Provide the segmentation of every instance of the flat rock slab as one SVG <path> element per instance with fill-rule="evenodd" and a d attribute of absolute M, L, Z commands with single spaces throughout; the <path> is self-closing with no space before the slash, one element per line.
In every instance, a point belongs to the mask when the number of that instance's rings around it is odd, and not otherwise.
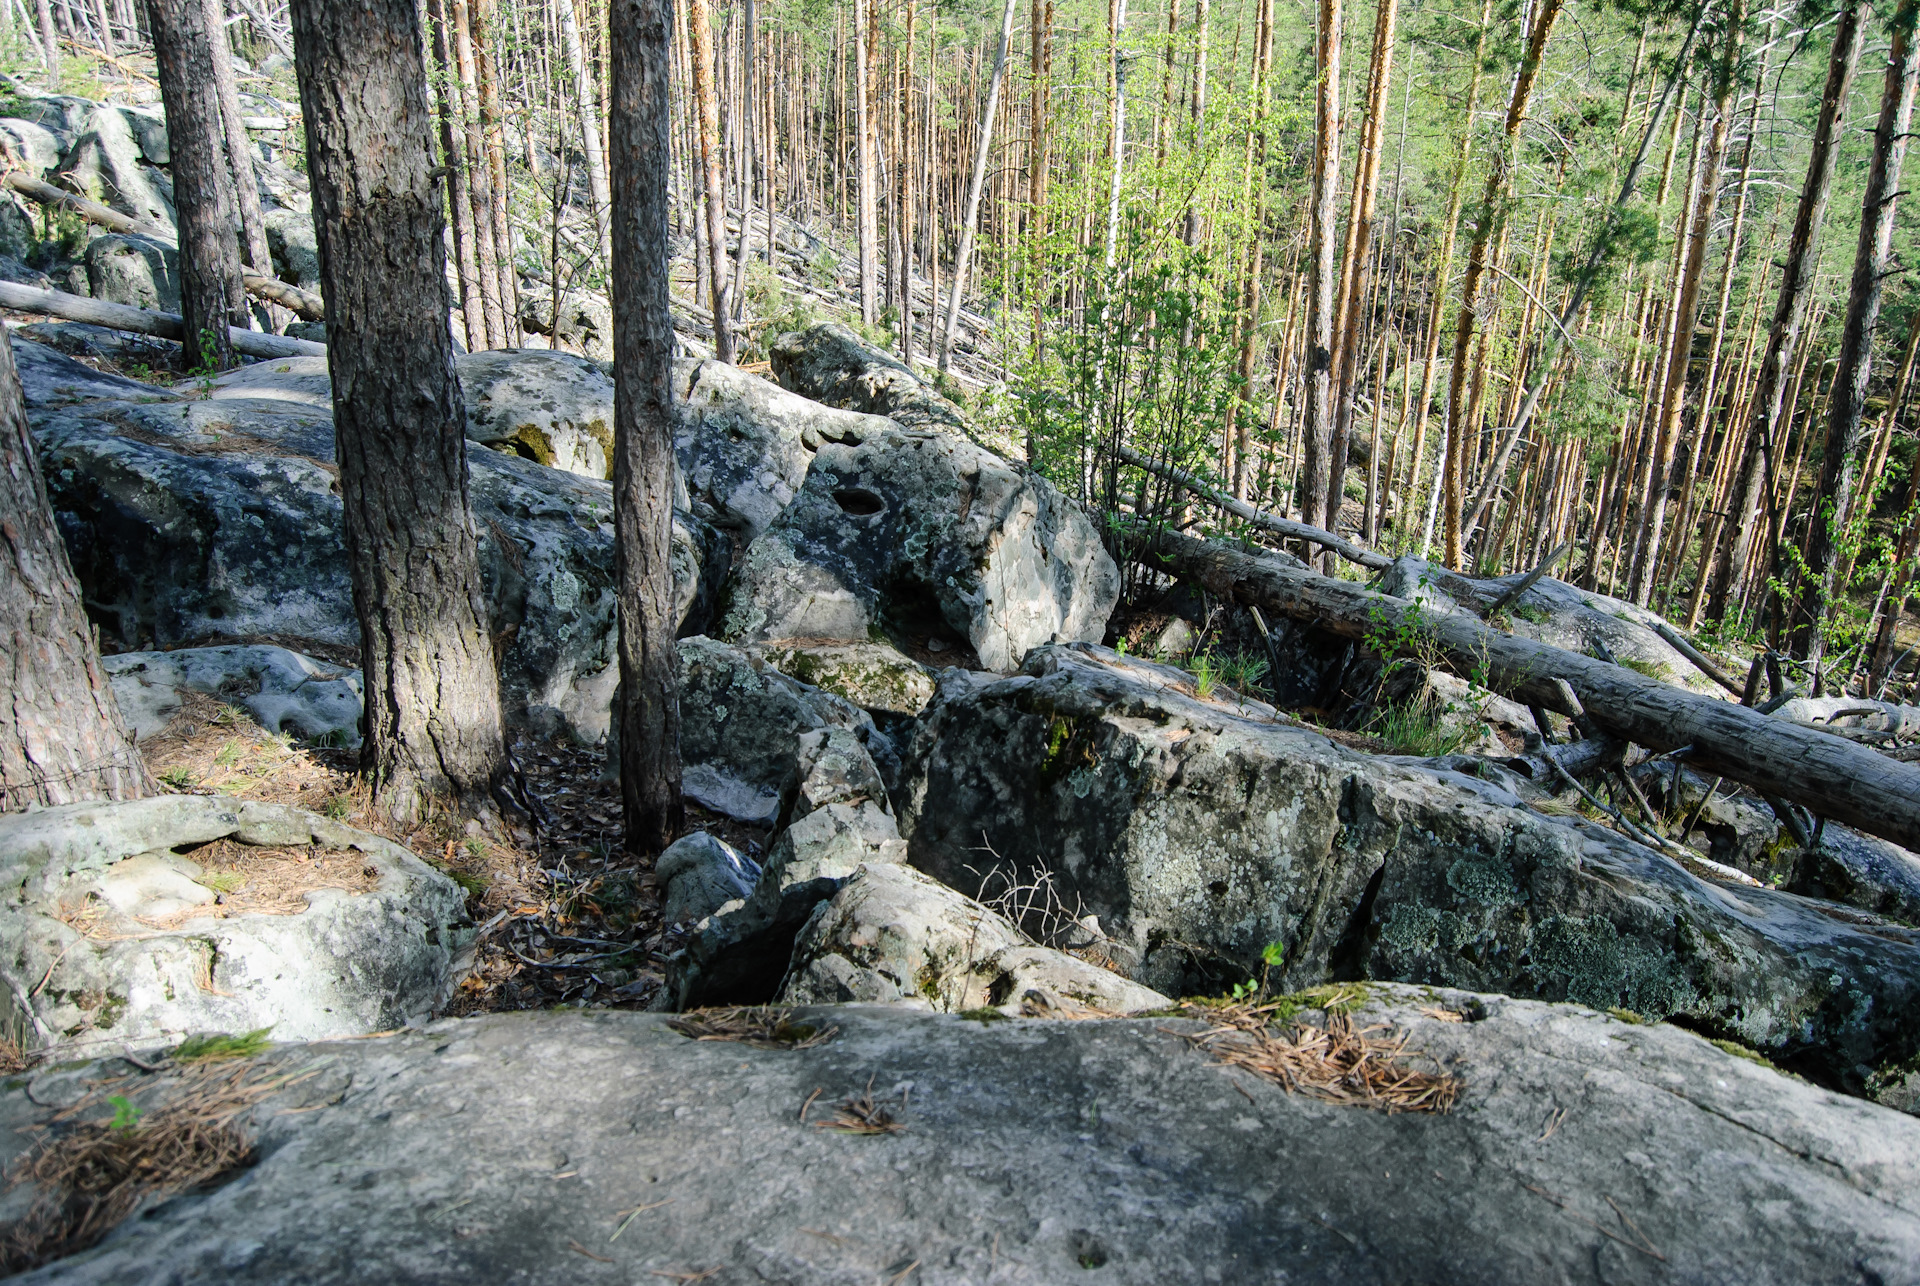
<path fill-rule="evenodd" d="M 1159 1021 L 979 1023 L 954 1016 L 857 1006 L 809 1011 L 809 1021 L 838 1025 L 835 1040 L 797 1053 L 686 1039 L 649 1014 L 541 1012 L 449 1021 L 383 1040 L 279 1049 L 268 1057 L 286 1070 L 319 1070 L 260 1109 L 261 1163 L 213 1193 L 176 1198 L 122 1225 L 101 1247 L 19 1279 L 81 1283 L 638 1283 L 709 1271 L 709 1283 L 1317 1282 L 1582 1282 L 1920 1282 L 1920 1120 L 1808 1087 L 1668 1026 L 1631 1026 L 1577 1007 L 1485 997 L 1483 1021 L 1437 1022 L 1421 1012 L 1438 1004 L 1478 1010 L 1465 994 L 1380 988 L 1358 1019 L 1395 1022 L 1466 1081 L 1452 1115 L 1396 1115 L 1317 1102 L 1211 1064 Z M 97 1069 L 46 1073 L 0 1097 L 7 1127 L 44 1119 Z M 869 1084 L 906 1126 L 899 1134 L 853 1137 L 813 1124 Z"/>

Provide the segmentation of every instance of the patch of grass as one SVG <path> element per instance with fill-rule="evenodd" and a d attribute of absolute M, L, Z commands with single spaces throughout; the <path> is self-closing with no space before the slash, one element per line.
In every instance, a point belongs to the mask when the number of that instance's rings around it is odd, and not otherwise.
<path fill-rule="evenodd" d="M 1009 1016 L 996 1009 L 984 1006 L 963 1011 L 958 1015 L 962 1019 L 979 1022 L 984 1026 L 998 1021 L 1010 1021 Z"/>
<path fill-rule="evenodd" d="M 237 871 L 218 871 L 206 873 L 196 881 L 200 884 L 222 894 L 228 894 L 236 892 L 246 884 L 246 877 Z"/>
<path fill-rule="evenodd" d="M 1466 741 L 1466 734 L 1462 729 L 1446 727 L 1443 716 L 1446 712 L 1433 697 L 1428 696 L 1410 703 L 1386 705 L 1380 708 L 1370 730 L 1388 745 L 1392 753 L 1425 758 L 1433 758 L 1453 753 Z"/>
<path fill-rule="evenodd" d="M 184 766 L 177 766 L 166 770 L 159 774 L 159 781 L 177 790 L 186 790 L 192 788 L 196 783 L 195 775 Z"/>
<path fill-rule="evenodd" d="M 1622 1008 L 1611 1008 L 1607 1010 L 1609 1015 L 1620 1021 L 1634 1025 L 1645 1025 L 1647 1020 L 1641 1015 L 1633 1010 Z"/>
<path fill-rule="evenodd" d="M 344 794 L 331 796 L 320 809 L 324 815 L 332 820 L 345 821 L 352 811 L 352 803 L 349 797 Z"/>
<path fill-rule="evenodd" d="M 215 763 L 221 767 L 230 767 L 237 763 L 244 756 L 244 750 L 238 738 L 226 742 L 215 755 Z"/>
<path fill-rule="evenodd" d="M 1664 683 L 1670 681 L 1668 673 L 1665 668 L 1655 663 L 1636 658 L 1625 657 L 1618 660 L 1620 665 L 1653 680 Z"/>
<path fill-rule="evenodd" d="M 253 1030 L 239 1035 L 219 1034 L 190 1037 L 172 1051 L 174 1062 L 185 1064 L 207 1063 L 256 1057 L 267 1049 L 270 1027 Z"/>
<path fill-rule="evenodd" d="M 1732 1040 L 1719 1038 L 1709 1038 L 1709 1043 L 1724 1052 L 1776 1072 L 1782 1072 L 1781 1068 L 1754 1049 Z"/>

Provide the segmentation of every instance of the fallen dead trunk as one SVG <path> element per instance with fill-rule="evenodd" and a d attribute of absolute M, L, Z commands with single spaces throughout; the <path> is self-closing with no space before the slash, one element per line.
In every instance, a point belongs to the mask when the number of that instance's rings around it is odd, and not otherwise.
<path fill-rule="evenodd" d="M 178 341 L 184 337 L 183 321 L 178 314 L 159 312 L 8 282 L 0 282 L 0 307 L 50 315 L 76 321 Z M 325 355 L 324 344 L 230 327 L 234 351 L 253 357 L 270 359 L 302 355 Z"/>
<path fill-rule="evenodd" d="M 13 171 L 3 178 L 7 187 L 44 205 L 69 211 L 114 232 L 138 236 L 177 248 L 177 238 L 167 230 L 133 218 L 102 204 L 71 193 L 19 171 Z M 253 270 L 242 270 L 243 283 L 249 293 L 285 307 L 308 320 L 325 321 L 323 297 Z"/>
<path fill-rule="evenodd" d="M 1660 751 L 1692 745 L 1691 767 L 1751 786 L 1910 849 L 1920 849 L 1920 770 L 1837 736 L 1647 678 L 1631 670 L 1494 630 L 1467 615 L 1425 613 L 1416 604 L 1251 554 L 1222 541 L 1203 541 L 1169 532 L 1148 540 L 1142 551 L 1158 569 L 1200 582 L 1217 595 L 1311 623 L 1341 637 L 1389 639 L 1415 629 L 1450 669 L 1517 701 L 1573 716 L 1555 680 L 1569 684 L 1590 717 L 1610 734 Z"/>

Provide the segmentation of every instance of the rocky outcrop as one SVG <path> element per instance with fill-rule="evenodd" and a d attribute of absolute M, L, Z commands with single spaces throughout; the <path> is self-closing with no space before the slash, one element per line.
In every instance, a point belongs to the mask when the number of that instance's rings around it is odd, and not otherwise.
<path fill-rule="evenodd" d="M 775 668 L 802 681 L 821 688 L 874 713 L 908 717 L 917 716 L 933 698 L 935 686 L 932 670 L 885 643 L 858 643 L 809 646 L 789 643 L 764 644 L 758 651 Z"/>
<path fill-rule="evenodd" d="M 172 247 L 141 237 L 115 234 L 96 238 L 86 247 L 85 260 L 90 292 L 93 298 L 154 311 L 179 313 L 181 301 L 177 251 Z"/>
<path fill-rule="evenodd" d="M 612 305 L 600 294 L 575 290 L 565 294 L 561 307 L 558 339 L 560 348 L 578 352 L 596 363 L 611 363 L 613 359 Z M 532 333 L 551 337 L 554 333 L 552 318 L 554 301 L 549 291 L 527 291 L 520 294 L 520 319 L 523 328 Z"/>
<path fill-rule="evenodd" d="M 698 920 L 717 913 L 729 903 L 744 903 L 760 876 L 760 868 L 724 841 L 705 832 L 694 832 L 674 842 L 656 860 L 653 878 L 665 892 L 661 919 L 670 926 Z"/>
<path fill-rule="evenodd" d="M 893 863 L 858 867 L 829 902 L 821 904 L 798 936 L 780 996 L 781 1003 L 911 1003 L 950 1013 L 995 1008 L 1011 1016 L 1112 1015 L 1168 1008 L 1170 999 L 1087 960 L 1034 943 L 1003 916 L 910 867 Z"/>
<path fill-rule="evenodd" d="M 359 642 L 341 531 L 330 407 L 301 359 L 258 364 L 224 380 L 209 397 L 174 397 L 145 385 L 106 378 L 28 343 L 15 343 L 31 402 L 30 420 L 55 509 L 91 614 L 118 649 L 168 647 L 268 635 L 278 641 L 351 648 Z M 612 502 L 610 486 L 494 451 L 470 450 L 471 492 L 485 586 L 499 649 L 503 702 L 510 719 L 596 743 L 605 736 L 615 681 Z M 692 629 L 699 629 L 726 565 L 711 528 L 682 513 L 675 525 L 676 610 Z"/>
<path fill-rule="evenodd" d="M 968 422 L 958 407 L 935 390 L 894 357 L 870 345 L 840 323 L 821 323 L 799 332 L 781 335 L 770 349 L 771 368 L 779 385 L 828 406 L 887 417 L 906 428 L 968 435 Z"/>
<path fill-rule="evenodd" d="M 1099 639 L 1118 596 L 1118 572 L 1091 522 L 1043 479 L 1017 471 L 987 451 L 950 434 L 889 428 L 821 445 L 794 500 L 747 549 L 735 569 L 723 628 L 728 638 L 746 643 L 786 638 L 862 642 L 881 634 L 918 646 L 950 647 L 990 670 L 1012 670 L 1031 649 L 1053 640 Z"/>
<path fill-rule="evenodd" d="M 298 809 L 214 796 L 165 796 L 126 803 L 92 803 L 0 816 L 0 879 L 10 891 L 8 912 L 0 917 L 0 975 L 8 989 L 8 1029 L 29 1031 L 34 1045 L 79 1049 L 148 1048 L 195 1032 L 270 1029 L 282 1039 L 309 1039 L 381 1031 L 426 1018 L 451 995 L 450 955 L 470 931 L 459 887 L 396 844 Z M 215 874 L 194 855 L 218 840 L 240 848 Z M 259 898 L 279 904 L 273 913 L 248 909 L 250 888 L 272 882 Z"/>
<path fill-rule="evenodd" d="M 539 1286 L 699 1275 L 820 1286 L 852 1282 L 1291 1282 L 1738 1282 L 1752 1286 L 1909 1285 L 1920 1278 L 1920 1122 L 1792 1080 L 1669 1026 L 1634 1026 L 1577 1008 L 1413 988 L 1378 987 L 1353 1021 L 1406 1030 L 1412 1046 L 1463 1080 L 1459 1106 L 1446 1116 L 1334 1106 L 1213 1065 L 1173 1033 L 1180 1021 L 995 1022 L 861 1005 L 798 1016 L 831 1040 L 792 1052 L 686 1038 L 654 1015 L 567 1012 L 494 1014 L 376 1040 L 274 1049 L 255 1074 L 286 1083 L 243 1121 L 258 1132 L 258 1162 L 222 1186 L 156 1203 L 89 1253 L 22 1279 L 90 1284 L 197 1276 L 232 1284 L 504 1279 Z M 114 1063 L 43 1071 L 0 1095 L 0 1140 L 9 1155 L 30 1145 L 26 1132 L 109 1076 L 147 1105 L 165 1101 L 171 1081 Z M 867 1088 L 904 1129 L 860 1138 L 816 1125 Z"/>
<path fill-rule="evenodd" d="M 498 450 L 582 476 L 604 480 L 612 479 L 614 380 L 592 361 L 562 353 L 533 350 L 497 350 L 458 356 L 456 362 L 468 416 L 468 436 Z"/>
<path fill-rule="evenodd" d="M 1047 872 L 1118 941 L 1129 976 L 1168 994 L 1208 993 L 1259 971 L 1262 949 L 1279 944 L 1289 987 L 1345 976 L 1426 982 L 1682 1017 L 1856 1093 L 1901 1077 L 1920 1050 L 1920 933 L 1850 909 L 1766 889 L 1707 883 L 1666 858 L 1577 818 L 1535 813 L 1512 790 L 1458 771 L 1367 757 L 1241 703 L 1199 700 L 1180 673 L 1079 645 L 1041 649 L 1018 676 L 985 685 L 944 685 L 907 754 L 899 801 L 912 864 L 965 892 L 978 886 L 985 852 L 1020 878 Z"/>
<path fill-rule="evenodd" d="M 360 671 L 324 663 L 281 647 L 258 645 L 181 649 L 169 652 L 128 652 L 101 657 L 123 717 L 140 739 L 149 739 L 163 730 L 182 705 L 181 692 L 196 691 L 239 705 L 267 730 L 342 748 L 357 746 L 362 739 L 363 685 Z"/>

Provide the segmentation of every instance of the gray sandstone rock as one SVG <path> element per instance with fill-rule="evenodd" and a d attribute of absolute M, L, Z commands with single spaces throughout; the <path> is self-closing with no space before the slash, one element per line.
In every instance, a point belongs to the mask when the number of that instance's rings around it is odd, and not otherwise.
<path fill-rule="evenodd" d="M 91 297 L 106 301 L 154 311 L 179 313 L 181 301 L 177 250 L 146 238 L 114 234 L 96 238 L 87 245 L 85 258 Z"/>
<path fill-rule="evenodd" d="M 828 322 L 778 337 L 769 352 L 774 376 L 781 386 L 828 406 L 890 418 L 902 426 L 968 436 L 969 424 L 958 408 L 891 355 L 869 345 L 844 325 Z"/>
<path fill-rule="evenodd" d="M 144 121 L 140 133 L 135 132 L 132 110 L 99 104 L 76 123 L 73 111 L 66 114 L 74 136 L 59 164 L 62 175 L 86 196 L 136 219 L 170 231 L 176 226 L 170 177 L 155 165 L 142 147 L 142 133 L 151 144 L 154 137 Z"/>
<path fill-rule="evenodd" d="M 586 477 L 605 480 L 612 478 L 614 384 L 610 376 L 589 360 L 563 353 L 535 350 L 498 350 L 461 355 L 456 361 L 467 411 L 469 438 L 538 463 Z"/>
<path fill-rule="evenodd" d="M 143 740 L 158 734 L 181 707 L 180 691 L 190 690 L 217 696 L 243 708 L 268 730 L 348 748 L 360 744 L 363 689 L 360 671 L 327 664 L 280 647 L 255 645 L 181 649 L 169 652 L 132 652 L 102 657 L 102 665 L 111 678 L 115 698 L 129 726 Z"/>
<path fill-rule="evenodd" d="M 201 1031 L 239 1032 L 268 1026 L 282 1039 L 309 1039 L 377 1031 L 424 1020 L 451 995 L 450 954 L 469 929 L 460 888 L 402 848 L 384 839 L 294 808 L 214 796 L 164 796 L 131 802 L 77 804 L 0 817 L 0 880 L 12 892 L 0 916 L 0 979 L 7 984 L 9 1029 L 30 1031 L 34 1044 L 82 1050 L 146 1048 Z M 379 881 L 370 893 L 318 887 L 297 915 L 250 913 L 214 918 L 215 889 L 200 884 L 191 849 L 225 837 L 243 845 L 345 850 Z M 179 916 L 206 905 L 208 916 Z"/>
<path fill-rule="evenodd" d="M 774 643 L 756 649 L 777 670 L 841 697 L 868 711 L 910 717 L 917 716 L 933 699 L 935 685 L 932 671 L 886 643 L 857 643 L 810 646 Z"/>
<path fill-rule="evenodd" d="M 779 1003 L 810 1004 L 851 1002 L 908 1003 L 953 1013 L 996 1007 L 1011 1016 L 1135 1012 L 1168 1008 L 1170 999 L 1083 959 L 1033 943 L 1003 916 L 910 867 L 885 863 L 859 866 L 828 903 L 821 904 L 796 939 Z"/>
<path fill-rule="evenodd" d="M 276 208 L 263 214 L 263 225 L 277 274 L 303 289 L 317 292 L 320 288 L 320 274 L 316 233 L 310 213 L 286 208 Z"/>
<path fill-rule="evenodd" d="M 1347 976 L 1455 985 L 1684 1018 L 1856 1093 L 1920 1056 L 1920 933 L 1859 912 L 1767 889 L 1707 883 L 1665 858 L 1585 821 L 1536 813 L 1498 784 L 1347 751 L 1313 732 L 1223 701 L 1199 702 L 1132 660 L 1078 645 L 1042 649 L 1016 677 L 969 690 L 943 689 L 907 753 L 898 800 L 913 865 L 966 892 L 978 888 L 984 848 L 1020 876 L 1047 871 L 1127 949 L 1129 976 L 1168 994 L 1210 993 L 1259 971 L 1262 948 L 1282 944 L 1287 987 Z"/>
<path fill-rule="evenodd" d="M 654 877 L 666 892 L 662 916 L 664 923 L 674 925 L 705 918 L 720 911 L 728 902 L 743 902 L 751 893 L 760 876 L 760 868 L 724 841 L 704 832 L 694 832 L 675 841 L 656 860 Z"/>
<path fill-rule="evenodd" d="M 1088 519 L 1040 477 L 1019 472 L 985 450 L 951 434 L 888 428 L 849 442 L 823 442 L 796 497 L 767 530 L 750 544 L 735 570 L 724 625 L 726 637 L 744 642 L 790 639 L 864 642 L 878 635 L 969 647 L 983 668 L 1005 671 L 1016 667 L 1030 649 L 1053 640 L 1099 639 L 1119 593 L 1118 571 Z"/>
<path fill-rule="evenodd" d="M 802 1286 L 911 1280 L 929 1285 L 1074 1282 L 1346 1285 L 1377 1282 L 1592 1283 L 1740 1282 L 1744 1286 L 1913 1285 L 1920 1270 L 1920 1122 L 1783 1077 L 1670 1026 L 1634 1026 L 1574 1007 L 1413 988 L 1376 987 L 1354 1021 L 1390 1024 L 1464 1084 L 1453 1114 L 1390 1114 L 1320 1102 L 1218 1067 L 1167 1029 L 1194 1030 L 1175 1020 L 981 1022 L 897 1008 L 853 1006 L 802 1014 L 836 1036 L 799 1052 L 687 1039 L 653 1015 L 559 1011 L 451 1020 L 389 1038 L 272 1050 L 260 1067 L 265 1077 L 315 1072 L 256 1109 L 260 1161 L 215 1190 L 181 1194 L 124 1223 L 98 1249 L 20 1279 L 90 1284 L 197 1279 L 231 1284 L 511 1281 L 533 1286 L 652 1281 L 719 1268 L 713 1282 L 777 1281 Z M 0 1143 L 10 1155 L 29 1145 L 22 1132 L 105 1076 L 145 1075 L 113 1063 L 41 1072 L 0 1096 Z M 867 1087 L 906 1127 L 899 1134 L 855 1138 L 813 1124 Z M 1442 1008 L 1480 1021 L 1438 1022 Z"/>
<path fill-rule="evenodd" d="M 611 363 L 613 359 L 611 306 L 606 297 L 590 292 L 576 290 L 567 293 L 562 301 L 559 340 L 563 350 L 577 352 L 597 363 Z M 553 300 L 550 291 L 524 291 L 519 299 L 522 327 L 533 334 L 552 336 Z"/>

